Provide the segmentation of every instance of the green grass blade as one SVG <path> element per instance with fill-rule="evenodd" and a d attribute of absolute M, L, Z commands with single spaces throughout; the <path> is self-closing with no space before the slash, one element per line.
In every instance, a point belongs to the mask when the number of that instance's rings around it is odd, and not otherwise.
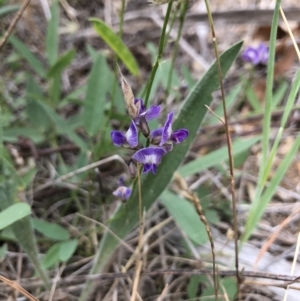
<path fill-rule="evenodd" d="M 142 189 L 143 206 L 146 210 L 152 205 L 167 186 L 187 153 L 190 146 L 207 111 L 205 105 L 209 105 L 212 99 L 212 92 L 216 90 L 219 85 L 219 81 L 216 63 L 214 63 L 200 81 L 196 84 L 194 88 L 188 96 L 182 108 L 178 117 L 175 121 L 173 127 L 174 129 L 185 128 L 189 129 L 189 136 L 184 143 L 175 146 L 174 150 L 166 155 L 163 159 L 159 167 L 156 175 L 148 174 L 142 177 Z M 133 190 L 132 195 L 125 208 L 120 208 L 113 218 L 108 226 L 117 235 L 122 239 L 126 237 L 138 222 L 138 191 L 136 186 Z M 100 243 L 99 250 L 93 267 L 91 273 L 99 273 L 119 243 L 111 234 L 106 233 Z M 222 72 L 224 77 L 238 53 L 242 45 L 241 41 L 220 56 Z M 85 301 L 93 289 L 92 283 L 88 281 L 80 297 L 80 301 Z"/>
<path fill-rule="evenodd" d="M 190 162 L 186 164 L 179 169 L 179 173 L 184 177 L 189 176 L 221 163 L 228 160 L 228 150 L 227 145 L 221 148 L 201 157 Z M 232 145 L 234 156 L 242 153 L 247 150 L 261 138 L 259 137 L 252 137 L 254 138 L 235 140 Z"/>
<path fill-rule="evenodd" d="M 72 50 L 68 51 L 58 58 L 58 59 L 50 69 L 48 70 L 47 75 L 49 77 L 51 77 L 60 76 L 63 70 L 69 66 L 72 62 L 75 56 L 75 51 L 74 49 L 70 49 Z"/>
<path fill-rule="evenodd" d="M 262 159 L 262 165 L 265 164 L 268 155 L 269 149 L 269 138 L 271 122 L 272 105 L 273 89 L 274 75 L 275 55 L 277 35 L 278 21 L 279 15 L 279 11 L 281 0 L 277 0 L 275 8 L 272 22 L 270 40 L 269 55 L 267 73 L 267 81 L 266 90 L 265 105 L 264 112 L 263 127 L 262 150 L 263 154 Z"/>
<path fill-rule="evenodd" d="M 15 222 L 31 214 L 31 209 L 29 205 L 25 203 L 18 203 L 12 205 L 8 207 L 0 213 L 0 230 L 1 230 L 9 226 Z"/>
<path fill-rule="evenodd" d="M 49 22 L 47 27 L 46 42 L 46 50 L 48 61 L 50 66 L 54 65 L 58 58 L 59 35 L 58 31 L 59 23 L 59 5 L 58 0 L 54 0 L 52 5 L 51 8 L 51 18 Z"/>
<path fill-rule="evenodd" d="M 18 11 L 20 7 L 20 5 L 5 5 L 7 6 L 0 7 L 0 18 L 8 14 Z"/>
<path fill-rule="evenodd" d="M 300 146 L 300 136 L 298 136 L 294 142 L 289 152 L 285 156 L 280 165 L 277 169 L 265 191 L 258 200 L 255 200 L 251 207 L 249 215 L 247 219 L 245 230 L 243 234 L 242 240 L 247 241 L 259 221 L 272 197 L 275 193 L 277 188 L 284 176 L 286 172 L 293 160 Z"/>
<path fill-rule="evenodd" d="M 88 19 L 92 22 L 95 29 L 98 34 L 116 54 L 122 61 L 124 64 L 132 74 L 136 76 L 139 74 L 139 70 L 138 65 L 134 57 L 127 47 L 122 41 L 119 36 L 110 29 L 102 20 L 95 18 Z"/>
<path fill-rule="evenodd" d="M 51 119 L 57 130 L 60 134 L 64 134 L 69 138 L 78 146 L 83 150 L 87 150 L 87 145 L 73 130 L 64 119 L 55 112 L 50 106 L 43 102 L 37 100 L 36 102 L 40 107 L 49 117 Z"/>
<path fill-rule="evenodd" d="M 27 60 L 27 61 L 35 72 L 41 77 L 44 78 L 46 77 L 46 72 L 42 64 L 36 57 L 29 49 L 26 45 L 17 38 L 15 36 L 11 35 L 9 38 L 9 41 L 14 47 L 21 55 L 23 58 Z"/>
<path fill-rule="evenodd" d="M 91 138 L 93 136 L 98 132 L 101 131 L 106 123 L 106 119 L 104 107 L 105 107 L 107 88 L 109 84 L 107 80 L 107 76 L 104 71 L 105 63 L 105 57 L 99 53 L 96 58 L 89 77 L 86 98 L 84 104 L 84 109 L 83 118 L 84 128 Z"/>

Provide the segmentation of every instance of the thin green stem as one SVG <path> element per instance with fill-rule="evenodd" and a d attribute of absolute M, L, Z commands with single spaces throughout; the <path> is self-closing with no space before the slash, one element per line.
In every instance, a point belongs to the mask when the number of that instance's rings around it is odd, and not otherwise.
<path fill-rule="evenodd" d="M 262 151 L 262 164 L 264 165 L 268 156 L 269 148 L 269 139 L 271 120 L 273 89 L 274 73 L 275 57 L 276 41 L 278 22 L 279 15 L 279 11 L 281 0 L 277 0 L 272 23 L 270 38 L 269 57 L 268 61 L 267 76 L 266 92 L 265 103 L 265 110 L 263 122 L 263 128 Z"/>
<path fill-rule="evenodd" d="M 228 149 L 229 165 L 230 169 L 231 189 L 232 200 L 233 212 L 233 218 L 235 242 L 235 264 L 237 283 L 237 294 L 239 295 L 240 290 L 241 278 L 239 272 L 238 247 L 238 234 L 237 230 L 238 226 L 237 224 L 236 201 L 234 177 L 234 165 L 231 139 L 229 131 L 227 111 L 223 83 L 223 79 L 220 61 L 219 57 L 217 41 L 215 32 L 214 27 L 212 15 L 209 4 L 209 0 L 205 0 L 205 3 L 208 15 L 209 24 L 211 29 L 214 48 L 218 70 L 218 73 L 220 84 L 222 100 L 224 115 L 224 124 L 226 135 L 227 145 Z M 217 301 L 218 288 L 217 285 L 217 278 L 216 280 L 217 275 L 214 273 L 215 296 Z M 213 264 L 214 272 L 216 272 L 215 261 Z"/>
<path fill-rule="evenodd" d="M 168 4 L 166 15 L 164 21 L 162 30 L 160 38 L 159 47 L 157 56 L 156 61 L 154 65 L 151 73 L 150 78 L 148 82 L 146 87 L 145 106 L 147 106 L 149 99 L 150 94 L 153 82 L 161 59 L 164 47 L 164 43 L 166 34 L 166 30 L 167 26 L 169 20 L 172 7 L 173 3 L 174 0 L 170 0 Z"/>
<path fill-rule="evenodd" d="M 173 51 L 171 65 L 168 76 L 168 82 L 166 92 L 167 96 L 168 95 L 170 90 L 172 79 L 173 71 L 177 54 L 178 52 L 179 45 L 179 41 L 181 36 L 187 10 L 188 6 L 188 0 L 185 0 L 185 1 L 181 3 L 181 13 L 179 17 L 179 27 L 177 37 L 174 45 L 174 49 Z"/>
<path fill-rule="evenodd" d="M 261 166 L 259 170 L 258 181 L 253 202 L 251 208 L 247 221 L 244 233 L 243 232 L 242 241 L 247 241 L 255 226 L 251 220 L 256 216 L 260 206 L 260 200 L 266 181 L 265 171 L 270 163 L 268 159 L 269 155 L 269 139 L 271 123 L 272 109 L 273 87 L 274 74 L 275 56 L 276 43 L 277 31 L 279 15 L 279 11 L 281 0 L 277 0 L 275 8 L 272 22 L 270 40 L 269 55 L 267 73 L 267 77 L 266 92 L 263 125 L 262 150 L 262 155 Z"/>

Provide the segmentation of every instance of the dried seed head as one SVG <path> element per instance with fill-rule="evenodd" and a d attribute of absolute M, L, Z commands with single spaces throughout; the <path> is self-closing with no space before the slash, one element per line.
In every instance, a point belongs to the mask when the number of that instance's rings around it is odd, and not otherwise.
<path fill-rule="evenodd" d="M 124 98 L 125 103 L 129 114 L 132 119 L 134 119 L 138 116 L 140 109 L 140 105 L 139 103 L 135 104 L 134 100 L 134 96 L 132 90 L 130 86 L 121 72 L 120 67 L 119 70 L 121 80 L 122 90 Z"/>

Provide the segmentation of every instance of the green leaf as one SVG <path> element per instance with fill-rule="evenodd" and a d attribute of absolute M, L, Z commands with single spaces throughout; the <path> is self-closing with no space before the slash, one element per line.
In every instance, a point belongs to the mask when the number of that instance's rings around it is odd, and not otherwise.
<path fill-rule="evenodd" d="M 43 98 L 43 92 L 39 85 L 38 85 L 32 77 L 29 77 L 27 82 L 26 93 L 26 101 L 27 99 L 26 112 L 27 116 L 32 125 L 37 129 L 39 133 L 43 133 L 49 129 L 51 125 L 51 121 L 49 117 L 41 107 L 36 100 L 36 99 Z"/>
<path fill-rule="evenodd" d="M 59 257 L 62 262 L 67 262 L 72 256 L 76 250 L 78 244 L 78 240 L 76 239 L 71 240 L 65 241 L 60 243 Z"/>
<path fill-rule="evenodd" d="M 194 88 L 188 96 L 182 108 L 178 117 L 175 121 L 173 127 L 174 129 L 185 128 L 189 129 L 189 136 L 184 143 L 175 146 L 172 152 L 168 153 L 163 159 L 160 165 L 156 175 L 148 174 L 142 177 L 141 189 L 142 193 L 143 208 L 146 210 L 153 204 L 169 183 L 174 173 L 177 169 L 184 158 L 197 133 L 199 127 L 207 111 L 205 104 L 209 105 L 212 99 L 212 92 L 218 88 L 219 82 L 216 62 L 214 63 L 200 81 L 196 84 Z M 121 239 L 125 238 L 138 222 L 138 194 L 137 185 L 135 185 L 131 197 L 128 201 L 126 208 L 122 207 L 117 211 L 108 226 Z M 96 273 L 100 272 L 114 250 L 120 242 L 113 236 L 110 233 L 106 232 L 100 243 L 98 255 L 93 267 L 90 273 Z M 241 42 L 228 49 L 220 58 L 223 77 L 225 75 L 238 53 L 242 45 Z M 86 300 L 88 295 L 92 292 L 93 288 L 89 280 L 81 295 L 80 301 Z"/>
<path fill-rule="evenodd" d="M 20 9 L 20 5 L 5 5 L 7 6 L 0 7 L 0 18 L 8 14 L 18 11 Z"/>
<path fill-rule="evenodd" d="M 30 215 L 31 211 L 31 207 L 28 204 L 24 203 L 18 203 L 10 206 L 6 209 L 1 212 L 0 213 L 0 230 L 2 230 L 3 229 L 26 216 Z"/>
<path fill-rule="evenodd" d="M 169 191 L 165 191 L 161 196 L 161 201 L 180 228 L 184 231 L 191 240 L 197 244 L 202 244 L 209 240 L 204 226 L 195 210 L 194 205 L 186 200 L 177 196 Z"/>
<path fill-rule="evenodd" d="M 50 77 L 60 76 L 63 70 L 69 66 L 72 62 L 76 54 L 74 49 L 72 49 L 62 55 L 47 72 L 47 76 Z"/>
<path fill-rule="evenodd" d="M 75 133 L 65 120 L 62 119 L 50 106 L 43 102 L 39 101 L 38 100 L 38 105 L 43 109 L 52 121 L 54 124 L 56 128 L 59 133 L 64 134 L 68 137 L 77 145 L 84 150 L 86 150 L 87 146 L 85 142 Z"/>
<path fill-rule="evenodd" d="M 49 22 L 47 27 L 46 42 L 46 51 L 48 59 L 49 65 L 53 66 L 57 60 L 58 56 L 59 35 L 58 31 L 59 21 L 59 5 L 58 0 L 54 0 L 52 5 L 51 8 L 51 18 Z"/>
<path fill-rule="evenodd" d="M 9 41 L 14 47 L 22 56 L 24 58 L 25 58 L 33 69 L 40 77 L 45 78 L 46 76 L 46 72 L 42 64 L 36 57 L 29 49 L 26 45 L 17 38 L 16 37 L 11 35 L 9 38 Z"/>
<path fill-rule="evenodd" d="M 45 236 L 52 239 L 57 240 L 64 240 L 69 239 L 70 235 L 68 231 L 61 226 L 57 224 L 48 222 L 44 220 L 35 218 L 32 218 L 33 226 L 34 228 Z"/>
<path fill-rule="evenodd" d="M 122 41 L 119 36 L 112 31 L 102 20 L 95 18 L 88 19 L 92 22 L 95 29 L 98 34 L 117 55 L 132 74 L 136 76 L 139 74 L 139 69 L 136 61 L 134 57 L 126 46 Z"/>
<path fill-rule="evenodd" d="M 243 234 L 242 240 L 243 242 L 247 241 L 262 216 L 264 212 L 266 207 L 271 200 L 290 165 L 294 159 L 298 150 L 300 146 L 300 136 L 298 136 L 293 143 L 291 148 L 282 161 L 279 166 L 276 170 L 273 176 L 266 189 L 259 199 L 255 199 L 252 204 L 246 223 L 245 230 Z"/>
<path fill-rule="evenodd" d="M 106 88 L 109 83 L 107 81 L 107 74 L 104 72 L 103 68 L 105 64 L 105 59 L 103 55 L 99 53 L 92 68 L 91 73 L 89 77 L 88 84 L 86 99 L 84 103 L 84 111 L 83 118 L 85 130 L 86 130 L 90 137 L 94 136 L 97 132 L 102 131 L 106 122 L 105 112 L 104 110 L 106 98 L 106 94 L 107 90 Z"/>
<path fill-rule="evenodd" d="M 227 145 L 223 147 L 210 153 L 188 163 L 183 166 L 179 169 L 179 173 L 184 177 L 189 176 L 202 171 L 217 164 L 221 163 L 228 160 L 228 150 Z M 235 156 L 247 150 L 261 138 L 259 137 L 254 137 L 252 138 L 235 140 L 232 145 L 233 151 L 234 156 Z"/>
<path fill-rule="evenodd" d="M 43 267 L 47 269 L 60 262 L 60 243 L 55 243 L 57 244 L 52 245 L 47 252 L 44 257 L 42 261 L 42 263 Z"/>
<path fill-rule="evenodd" d="M 32 224 L 29 216 L 26 216 L 16 221 L 10 226 L 16 238 L 17 242 L 27 254 L 34 267 L 41 277 L 48 289 L 50 289 L 50 284 L 49 278 L 42 266 L 39 257 L 39 253 L 36 240 L 32 226 Z M 4 210 L 15 204 L 19 204 L 17 197 L 17 193 L 16 189 L 18 185 L 18 182 L 14 182 L 12 177 L 12 179 L 8 180 L 0 185 L 0 206 L 1 210 Z M 2 172 L 5 172 L 4 164 L 1 166 Z"/>
<path fill-rule="evenodd" d="M 0 248 L 0 264 L 5 258 L 5 256 L 8 249 L 7 246 L 7 244 L 3 244 Z"/>
<path fill-rule="evenodd" d="M 21 136 L 30 138 L 35 144 L 37 144 L 42 143 L 45 139 L 45 138 L 42 133 L 41 134 L 37 128 L 25 128 L 27 127 L 22 128 L 16 127 L 17 128 L 4 129 L 3 132 L 3 140 L 9 142 L 18 142 L 19 137 Z"/>

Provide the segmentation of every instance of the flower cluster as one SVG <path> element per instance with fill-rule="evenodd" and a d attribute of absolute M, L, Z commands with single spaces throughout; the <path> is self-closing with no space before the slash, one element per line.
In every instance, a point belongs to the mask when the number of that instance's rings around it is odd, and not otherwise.
<path fill-rule="evenodd" d="M 134 99 L 134 104 L 138 109 L 138 114 L 135 116 L 131 116 L 132 120 L 128 131 L 125 133 L 115 130 L 111 132 L 112 143 L 117 146 L 121 146 L 132 149 L 137 151 L 133 154 L 132 159 L 137 162 L 143 165 L 143 173 L 151 172 L 156 175 L 157 167 L 165 154 L 173 149 L 173 144 L 177 144 L 182 142 L 187 138 L 189 133 L 187 129 L 180 129 L 173 132 L 172 127 L 173 117 L 174 113 L 172 112 L 168 114 L 167 119 L 163 127 L 150 131 L 148 124 L 148 121 L 157 118 L 160 114 L 161 110 L 161 106 L 155 106 L 153 105 L 147 110 L 142 99 Z M 143 147 L 138 140 L 138 129 L 150 142 L 150 147 Z M 118 189 L 121 191 L 121 185 Z"/>
<path fill-rule="evenodd" d="M 249 47 L 243 52 L 242 56 L 241 56 L 244 61 L 251 63 L 254 65 L 260 65 L 258 64 L 266 65 L 268 61 L 269 50 L 267 46 L 265 44 L 261 43 L 256 47 Z"/>

